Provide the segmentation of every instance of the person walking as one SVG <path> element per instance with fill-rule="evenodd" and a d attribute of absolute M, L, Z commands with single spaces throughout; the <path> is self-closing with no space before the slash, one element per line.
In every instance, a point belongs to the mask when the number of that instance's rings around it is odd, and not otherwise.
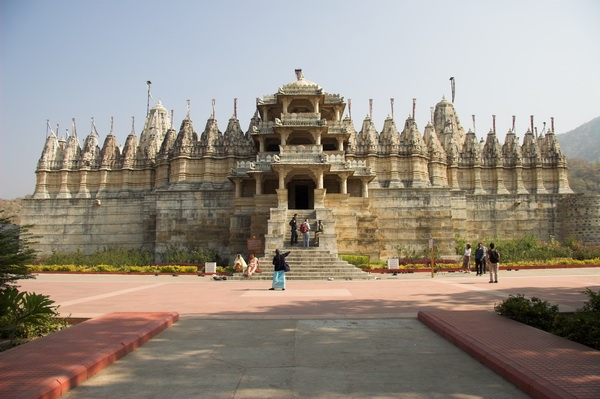
<path fill-rule="evenodd" d="M 463 268 L 465 273 L 471 273 L 470 268 L 471 247 L 471 246 L 468 242 L 466 246 L 464 253 L 463 260 Z"/>
<path fill-rule="evenodd" d="M 277 248 L 275 252 L 276 253 L 273 259 L 274 271 L 273 275 L 272 286 L 269 290 L 281 289 L 285 291 L 286 285 L 286 281 L 285 276 L 287 263 L 285 259 L 290 253 L 290 252 L 281 253 Z"/>
<path fill-rule="evenodd" d="M 479 276 L 483 274 L 482 269 L 483 271 L 483 261 L 485 253 L 484 252 L 484 248 L 483 243 L 479 242 L 476 249 L 475 254 L 476 271 L 476 275 Z"/>
<path fill-rule="evenodd" d="M 487 267 L 486 269 L 487 263 L 487 255 L 488 249 L 482 242 L 482 246 L 484 253 L 482 259 L 482 275 L 488 274 L 487 273 Z"/>
<path fill-rule="evenodd" d="M 292 218 L 289 223 L 289 224 L 291 228 L 291 234 L 290 245 L 292 245 L 297 244 L 298 240 L 297 225 L 297 214 L 294 214 Z"/>
<path fill-rule="evenodd" d="M 498 283 L 498 279 L 499 263 L 500 255 L 496 248 L 495 249 L 495 245 L 492 241 L 489 246 L 489 250 L 487 252 L 487 257 L 490 263 L 489 267 L 489 271 L 490 279 L 489 283 Z"/>

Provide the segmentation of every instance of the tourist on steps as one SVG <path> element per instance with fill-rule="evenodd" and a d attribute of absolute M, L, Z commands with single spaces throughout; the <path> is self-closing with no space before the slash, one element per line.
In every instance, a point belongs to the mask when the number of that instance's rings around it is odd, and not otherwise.
<path fill-rule="evenodd" d="M 310 225 L 308 219 L 304 219 L 306 220 L 301 224 L 300 229 L 300 231 L 303 235 L 303 246 L 305 247 L 309 247 L 310 235 Z"/>
<path fill-rule="evenodd" d="M 296 221 L 297 214 L 294 214 L 292 218 L 289 223 L 289 224 L 291 228 L 291 236 L 290 245 L 298 244 L 297 243 L 298 239 L 297 226 L 297 219 Z"/>

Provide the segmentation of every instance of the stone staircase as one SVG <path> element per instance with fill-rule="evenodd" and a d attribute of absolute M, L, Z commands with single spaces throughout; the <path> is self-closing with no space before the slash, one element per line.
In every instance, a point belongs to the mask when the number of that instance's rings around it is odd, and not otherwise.
<path fill-rule="evenodd" d="M 326 250 L 322 250 L 314 247 L 304 248 L 301 245 L 290 247 L 288 242 L 281 252 L 291 251 L 286 259 L 292 270 L 286 274 L 286 278 L 290 280 L 363 280 L 372 279 L 371 275 L 340 259 Z M 273 273 L 272 256 L 266 256 L 260 259 L 260 265 L 263 273 L 256 273 L 252 276 L 251 280 L 271 280 Z M 228 278 L 234 280 L 242 280 L 246 279 L 240 272 L 233 275 L 235 276 Z"/>

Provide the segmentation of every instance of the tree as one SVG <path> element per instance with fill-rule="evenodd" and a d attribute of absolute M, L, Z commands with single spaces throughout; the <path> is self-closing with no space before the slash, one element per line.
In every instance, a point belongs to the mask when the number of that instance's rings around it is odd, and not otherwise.
<path fill-rule="evenodd" d="M 32 238 L 28 231 L 29 226 L 18 226 L 11 223 L 9 218 L 5 217 L 0 212 L 0 291 L 16 286 L 16 282 L 21 279 L 34 278 L 31 274 L 26 265 L 36 259 L 36 251 L 29 247 L 29 239 Z"/>

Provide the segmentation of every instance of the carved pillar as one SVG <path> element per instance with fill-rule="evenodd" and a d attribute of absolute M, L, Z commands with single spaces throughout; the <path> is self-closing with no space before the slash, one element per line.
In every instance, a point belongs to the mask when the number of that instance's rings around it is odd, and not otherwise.
<path fill-rule="evenodd" d="M 37 180 L 36 185 L 35 192 L 33 196 L 34 199 L 42 199 L 49 198 L 49 195 L 47 189 L 47 172 L 43 170 L 37 172 Z"/>
<path fill-rule="evenodd" d="M 481 180 L 481 166 L 476 164 L 473 168 L 474 176 L 474 194 L 484 194 L 484 192 Z"/>
<path fill-rule="evenodd" d="M 369 196 L 368 185 L 369 181 L 366 179 L 362 179 L 362 197 L 364 198 L 368 198 Z"/>
<path fill-rule="evenodd" d="M 262 175 L 256 174 L 254 175 L 255 181 L 255 195 L 261 195 L 262 193 Z"/>
<path fill-rule="evenodd" d="M 97 197 L 100 196 L 104 195 L 107 187 L 108 171 L 107 169 L 104 169 L 100 170 L 100 178 L 99 187 L 98 191 L 96 195 Z"/>
<path fill-rule="evenodd" d="M 317 189 L 323 189 L 323 181 L 324 177 L 323 172 L 321 169 L 318 174 L 317 185 Z"/>
<path fill-rule="evenodd" d="M 91 198 L 90 192 L 89 191 L 87 187 L 87 177 L 88 171 L 87 169 L 83 169 L 79 172 L 80 174 L 79 191 L 77 195 L 76 194 L 76 198 Z"/>
<path fill-rule="evenodd" d="M 548 192 L 547 191 L 544 184 L 543 175 L 543 169 L 542 165 L 538 164 L 537 164 L 535 168 L 536 184 L 536 192 L 540 194 L 545 194 Z"/>
<path fill-rule="evenodd" d="M 57 196 L 57 198 L 71 198 L 70 192 L 68 190 L 68 170 L 64 169 L 60 171 L 60 175 L 61 179 L 59 192 Z"/>
<path fill-rule="evenodd" d="M 265 151 L 265 138 L 263 136 L 259 136 L 258 138 L 259 146 L 259 152 L 261 152 L 261 153 Z"/>
<path fill-rule="evenodd" d="M 340 176 L 341 178 L 341 193 L 343 194 L 347 194 L 347 184 L 348 176 L 347 176 L 344 174 Z"/>
<path fill-rule="evenodd" d="M 515 168 L 516 189 L 516 194 L 525 194 L 528 192 L 527 191 L 524 186 L 522 175 L 523 168 L 521 165 L 517 165 Z"/>
<path fill-rule="evenodd" d="M 496 166 L 495 170 L 496 180 L 496 194 L 508 194 L 508 191 L 505 186 L 504 181 L 504 170 L 502 166 Z"/>
<path fill-rule="evenodd" d="M 316 209 L 320 208 L 324 208 L 324 200 L 326 192 L 326 189 L 314 189 L 314 208 Z"/>

